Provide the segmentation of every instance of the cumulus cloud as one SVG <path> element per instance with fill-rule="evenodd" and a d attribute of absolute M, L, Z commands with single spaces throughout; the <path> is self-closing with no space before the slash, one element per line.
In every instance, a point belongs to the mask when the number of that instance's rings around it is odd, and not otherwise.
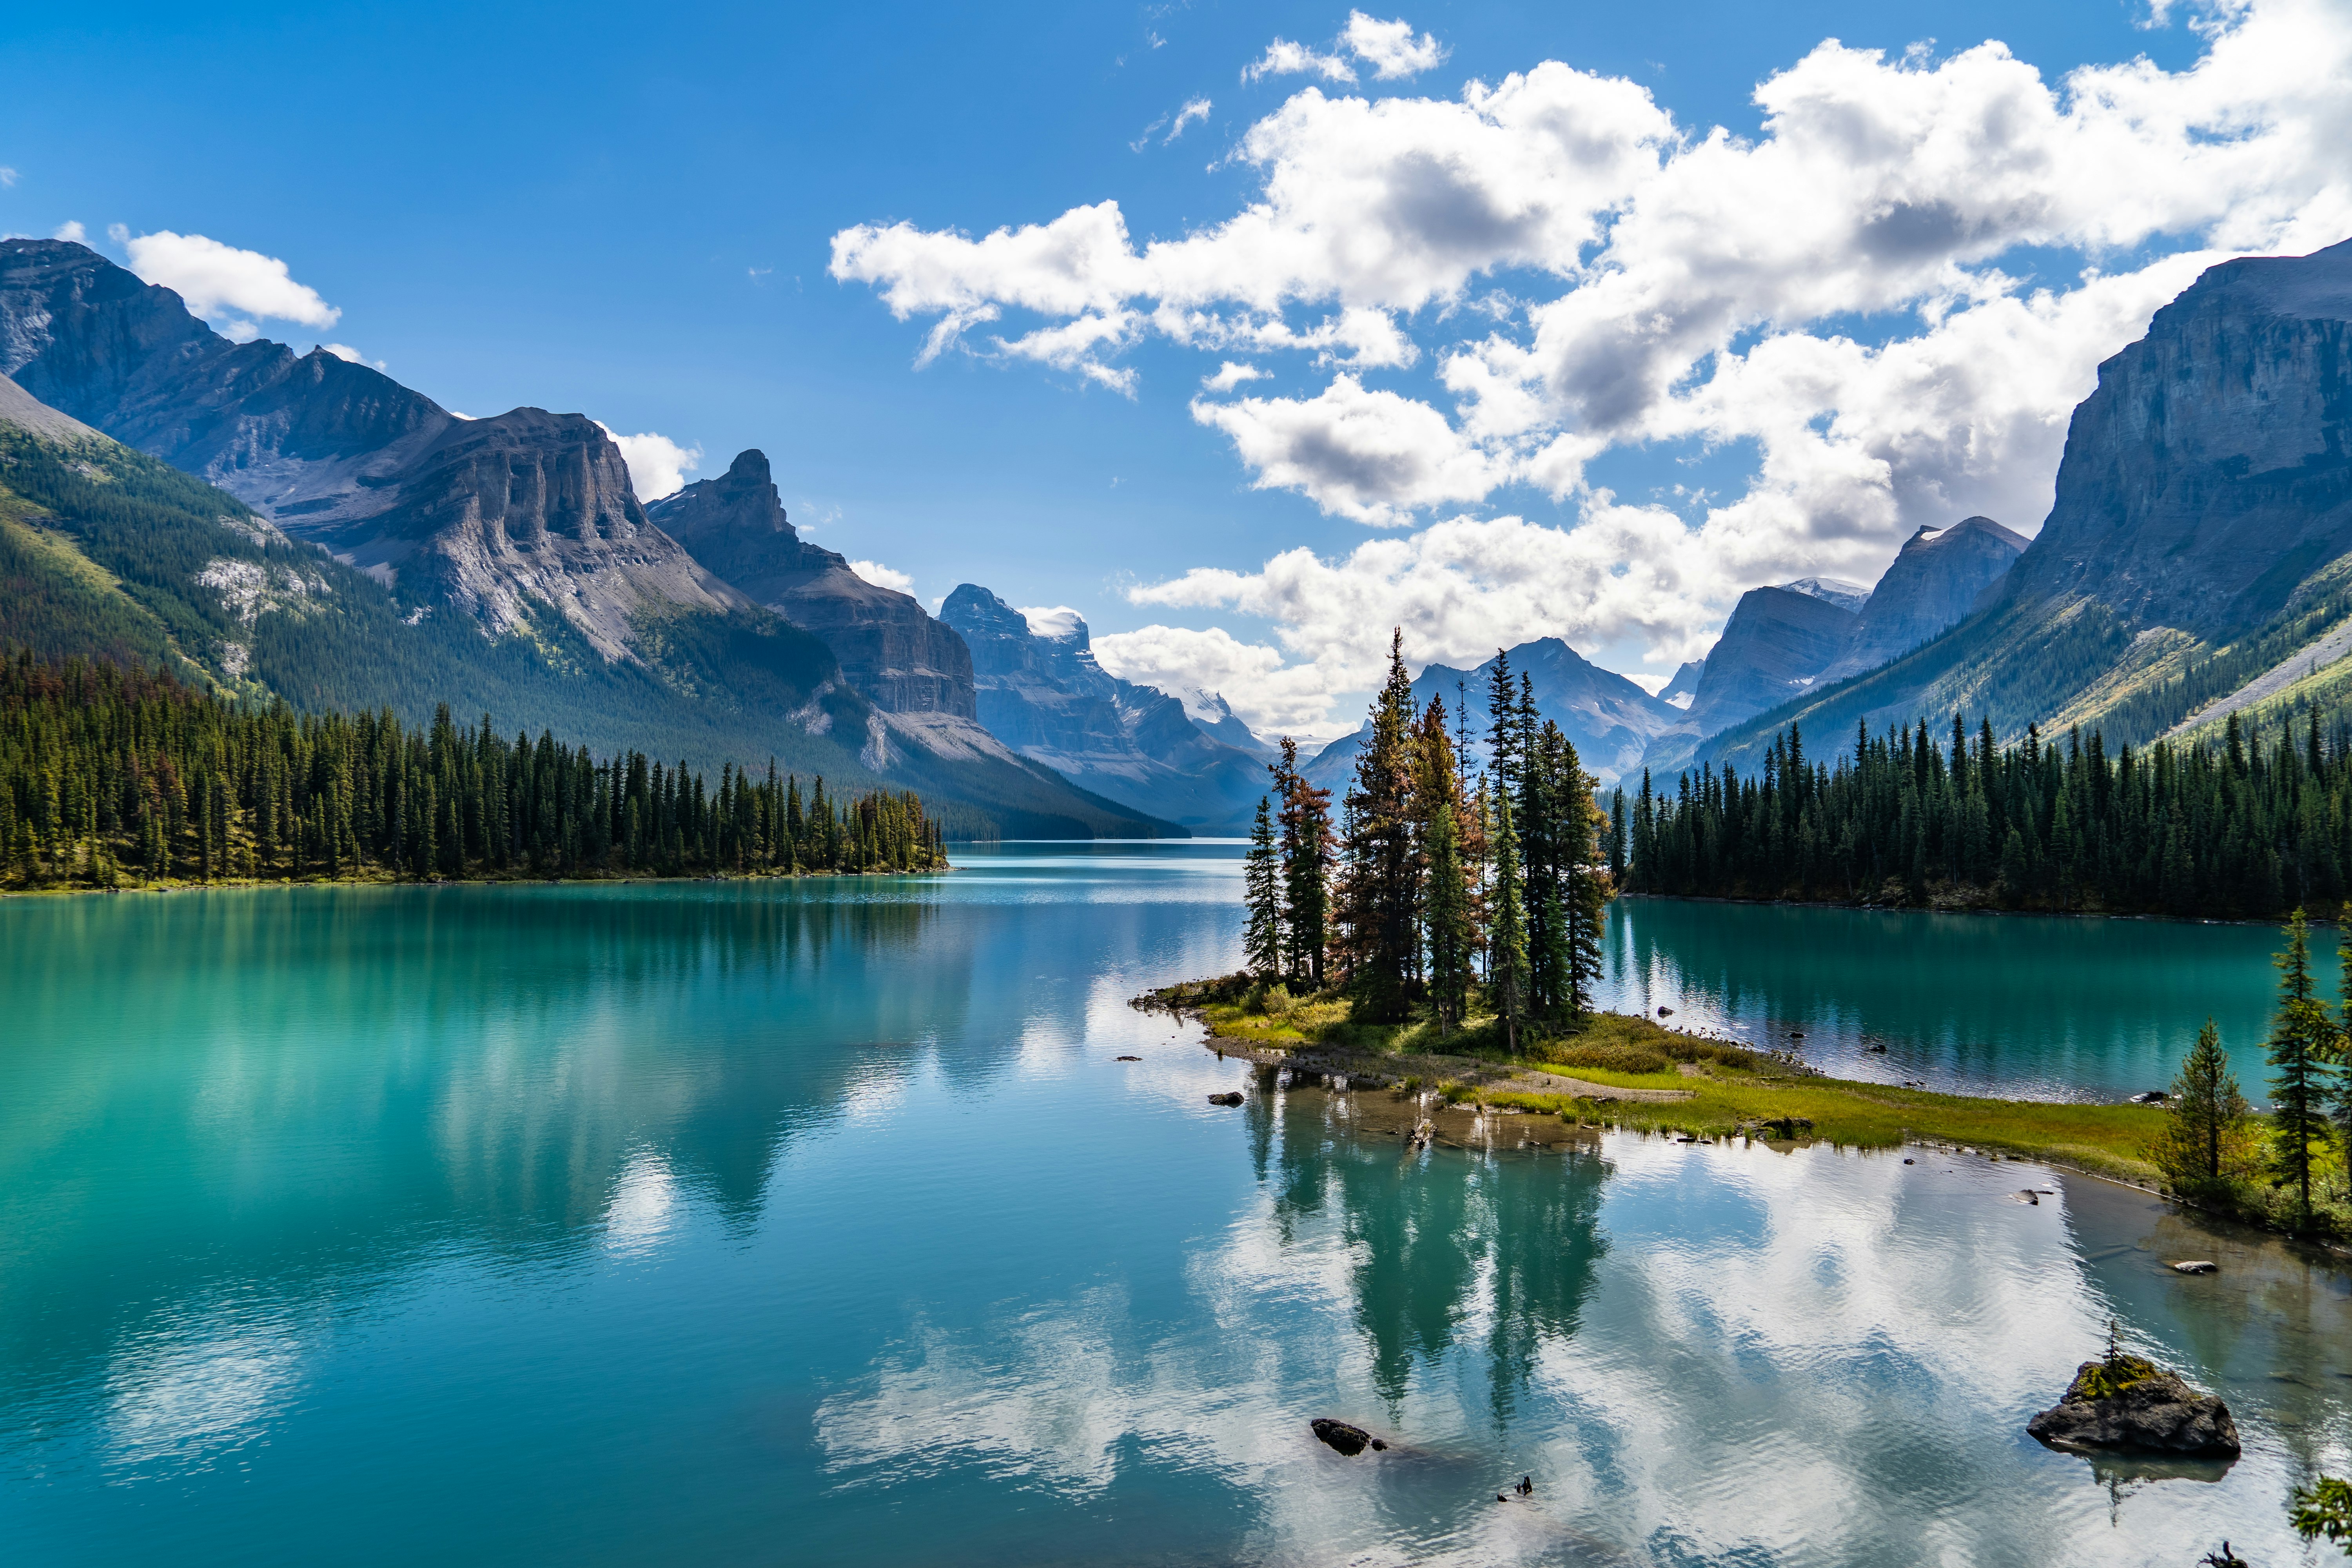
<path fill-rule="evenodd" d="M 193 313 L 213 319 L 234 313 L 248 318 L 275 318 L 320 329 L 333 326 L 342 312 L 326 302 L 315 289 L 293 280 L 287 262 L 255 251 L 237 248 L 200 235 L 182 235 L 167 230 L 132 237 L 119 224 L 109 230 L 127 250 L 130 269 L 143 280 L 178 292 Z M 246 341 L 258 332 L 249 321 L 239 322 Z"/>
<path fill-rule="evenodd" d="M 68 220 L 55 230 L 52 237 L 58 240 L 77 243 L 85 243 L 87 236 L 84 226 L 79 220 Z"/>
<path fill-rule="evenodd" d="M 1227 358 L 1299 353 L 1329 368 L 1319 390 L 1190 404 L 1260 488 L 1294 492 L 1329 513 L 1387 528 L 1485 505 L 1512 487 L 1546 493 L 1570 510 L 1571 527 L 1459 520 L 1319 564 L 1380 637 L 1396 621 L 1430 635 L 1424 658 L 1465 652 L 1423 595 L 1439 591 L 1509 626 L 1528 602 L 1571 608 L 1540 630 L 1609 641 L 1633 635 L 1659 659 L 1697 651 L 1742 587 L 1813 574 L 1871 579 L 1912 529 L 1980 510 L 2030 532 L 2046 510 L 2068 416 L 2110 356 L 2204 266 L 2235 253 L 2302 253 L 2352 234 L 2351 14 L 2329 0 L 2232 0 L 2195 13 L 2203 54 L 2177 72 L 2139 58 L 2047 78 L 1997 42 L 1897 58 L 1825 41 L 1758 85 L 1758 134 L 1678 124 L 1638 83 L 1549 60 L 1446 98 L 1298 91 L 1244 132 L 1233 156 L 1256 186 L 1228 216 L 1138 244 L 1110 198 L 979 237 L 903 224 L 852 227 L 835 237 L 834 276 L 871 284 L 893 311 L 953 336 L 985 312 L 1032 316 L 999 352 L 1081 369 L 1150 336 Z M 1677 516 L 1624 504 L 1587 478 L 1602 453 L 1669 443 L 1678 451 L 1754 453 L 1749 474 Z M 1403 76 L 1439 63 L 1434 37 L 1356 13 L 1329 51 L 1278 39 L 1250 75 Z M 1295 654 L 1345 633 L 1274 590 L 1307 569 L 1291 552 L 1243 574 L 1228 606 L 1263 597 Z M 1473 526 L 1527 545 L 1493 570 L 1448 556 Z M 1435 384 L 1391 390 L 1375 374 L 1427 358 Z M 1604 557 L 1622 587 L 1591 579 Z"/>
<path fill-rule="evenodd" d="M 868 560 L 851 560 L 848 564 L 853 573 L 868 583 L 901 593 L 910 593 L 914 581 L 909 574 L 892 569 L 882 563 Z"/>
<path fill-rule="evenodd" d="M 696 470 L 704 453 L 700 446 L 684 447 L 664 436 L 649 432 L 625 436 L 599 420 L 598 424 L 620 449 L 631 478 L 632 488 L 640 502 L 650 502 L 675 493 L 685 486 L 687 474 Z"/>
<path fill-rule="evenodd" d="M 1201 630 L 1155 624 L 1137 630 L 1095 637 L 1092 644 L 1098 663 L 1116 677 L 1169 692 L 1213 691 L 1223 696 L 1234 711 L 1258 733 L 1324 740 L 1354 729 L 1354 722 L 1332 722 L 1328 716 L 1336 691 L 1331 669 L 1317 662 L 1286 663 L 1281 648 L 1244 642 L 1218 627 Z"/>
<path fill-rule="evenodd" d="M 1228 392 L 1242 384 L 1265 378 L 1266 373 L 1253 364 L 1227 360 L 1223 363 L 1219 370 L 1202 378 L 1201 384 L 1203 389 L 1213 392 Z"/>
<path fill-rule="evenodd" d="M 1351 11 L 1342 38 L 1347 49 L 1371 68 L 1376 78 L 1392 79 L 1408 78 L 1438 66 L 1447 53 L 1428 32 L 1415 38 L 1411 25 L 1402 19 L 1381 22 L 1360 11 Z"/>

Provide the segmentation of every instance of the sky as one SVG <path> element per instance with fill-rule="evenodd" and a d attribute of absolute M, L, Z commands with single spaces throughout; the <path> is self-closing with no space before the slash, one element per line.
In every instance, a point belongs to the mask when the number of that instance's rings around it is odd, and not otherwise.
<path fill-rule="evenodd" d="M 1083 616 L 1107 668 L 1157 686 L 1218 689 L 1258 729 L 1320 737 L 1351 729 L 1399 626 L 1412 662 L 1466 663 L 1544 635 L 1654 687 L 1707 647 L 1742 590 L 1813 574 L 1871 582 L 1911 532 L 1981 512 L 2030 534 L 2046 513 L 2068 416 L 2097 373 L 2203 267 L 2234 253 L 2308 251 L 2352 235 L 2352 0 L 2034 4 L 1300 5 L 469 6 L 404 4 L 16 8 L 0 28 L 0 232 L 72 236 L 182 295 L 222 331 L 343 352 L 476 416 L 525 405 L 590 414 L 617 434 L 646 500 L 761 447 L 807 535 L 929 603 L 969 580 L 1022 606 Z"/>

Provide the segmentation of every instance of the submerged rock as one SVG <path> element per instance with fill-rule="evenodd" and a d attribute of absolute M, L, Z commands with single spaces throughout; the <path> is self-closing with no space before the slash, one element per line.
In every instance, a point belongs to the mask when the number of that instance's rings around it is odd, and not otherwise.
<path fill-rule="evenodd" d="M 1355 1426 L 1332 1418 L 1324 1417 L 1311 1419 L 1310 1426 L 1318 1439 L 1345 1457 L 1355 1457 L 1369 1447 L 1376 1451 L 1385 1451 L 1386 1443 Z"/>
<path fill-rule="evenodd" d="M 2235 1458 L 2241 1450 L 2237 1430 L 2224 1403 L 2216 1396 L 2200 1394 L 2177 1374 L 2159 1370 L 2143 1358 L 2116 1353 L 2104 1360 L 2083 1363 L 2060 1404 L 2037 1415 L 2028 1425 L 2028 1433 L 2052 1447 L 2162 1453 L 2210 1458 Z"/>
<path fill-rule="evenodd" d="M 2170 1265 L 2175 1272 L 2189 1275 L 2209 1275 L 2218 1272 L 2218 1266 L 2210 1260 L 2182 1260 Z"/>

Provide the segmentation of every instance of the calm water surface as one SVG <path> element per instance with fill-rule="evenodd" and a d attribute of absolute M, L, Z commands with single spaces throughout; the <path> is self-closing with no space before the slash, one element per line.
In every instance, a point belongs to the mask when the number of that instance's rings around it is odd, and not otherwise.
<path fill-rule="evenodd" d="M 2263 1239 L 2214 1235 L 2134 1194 L 2015 1163 L 1603 1140 L 1563 1154 L 1441 1149 L 1416 1160 L 1356 1131 L 1351 1097 L 1298 1089 L 1213 1110 L 1205 1094 L 1249 1081 L 1181 1028 L 1124 1005 L 1144 985 L 1234 966 L 1240 931 L 1234 849 L 1202 845 L 1007 847 L 934 881 L 292 891 L 0 901 L 0 1542 L 23 1563 L 2186 1563 L 2227 1533 L 2261 1563 L 2298 1562 L 2280 1500 L 2314 1465 L 2352 1466 L 2352 1306 L 2345 1278 Z M 1776 912 L 1648 903 L 1617 924 L 1620 984 L 1724 1027 L 1797 1024 L 1825 1054 L 1886 1037 L 1885 1070 L 2089 1088 L 2133 1080 L 2163 1024 L 2094 1025 L 2055 980 L 2002 1007 L 1976 997 L 2003 956 L 1904 957 L 1900 982 L 1829 963 L 1822 926 L 1767 943 Z M 2022 1436 L 2116 1315 L 2126 1337 L 2230 1398 L 2249 1453 L 2219 1475 L 2096 1468 Z M 2167 970 L 2189 963 L 2259 1009 L 2267 933 L 2126 924 Z M 1344 1461 L 1305 1433 L 1325 1413 L 1389 1435 L 1390 1454 Z M 2183 1279 L 2163 1262 L 2214 1256 L 2221 1275 Z M 1528 1473 L 1533 1502 L 1493 1500 Z"/>

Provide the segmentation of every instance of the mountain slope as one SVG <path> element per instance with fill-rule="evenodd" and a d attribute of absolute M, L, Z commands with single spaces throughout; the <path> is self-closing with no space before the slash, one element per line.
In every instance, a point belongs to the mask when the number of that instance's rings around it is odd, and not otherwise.
<path fill-rule="evenodd" d="M 1765 713 L 1713 739 L 1699 755 L 1751 764 L 1774 729 L 1792 721 L 1843 741 L 1857 724 L 1985 715 L 2004 738 L 2036 724 L 2098 726 L 2112 743 L 2145 741 L 2321 643 L 2352 616 L 2352 241 L 2302 258 L 2244 258 L 2213 267 L 2153 318 L 2147 335 L 2101 365 L 2097 387 L 2074 413 L 2048 521 L 1970 618 L 1889 665 Z"/>
<path fill-rule="evenodd" d="M 1884 666 L 1967 617 L 1985 590 L 2002 577 L 2030 542 L 1988 517 L 1973 516 L 1941 531 L 1920 528 L 1900 551 L 1860 609 L 1857 624 L 1845 653 L 1820 675 L 1822 683 L 1832 681 Z"/>
<path fill-rule="evenodd" d="M 1244 832 L 1269 778 L 1262 760 L 1208 734 L 1176 697 L 1113 678 L 1096 663 L 1083 620 L 1060 636 L 1039 636 L 1021 613 L 984 588 L 969 584 L 959 586 L 942 605 L 941 617 L 971 650 L 979 721 L 1008 745 L 1090 790 L 1199 832 Z"/>

